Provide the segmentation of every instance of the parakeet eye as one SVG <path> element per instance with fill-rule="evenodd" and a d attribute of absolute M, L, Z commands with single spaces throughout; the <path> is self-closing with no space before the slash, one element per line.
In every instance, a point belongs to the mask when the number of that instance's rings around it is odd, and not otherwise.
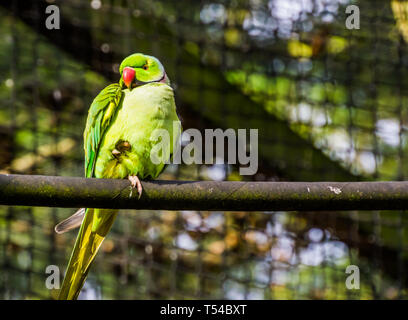
<path fill-rule="evenodd" d="M 148 68 L 148 65 L 144 65 L 142 68 L 145 70 L 149 69 Z"/>

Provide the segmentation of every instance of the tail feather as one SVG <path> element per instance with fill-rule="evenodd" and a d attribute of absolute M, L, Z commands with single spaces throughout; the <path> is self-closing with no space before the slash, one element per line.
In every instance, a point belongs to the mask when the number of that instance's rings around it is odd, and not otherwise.
<path fill-rule="evenodd" d="M 117 210 L 103 209 L 86 209 L 86 213 L 77 237 L 73 251 L 70 258 L 65 276 L 58 298 L 59 300 L 72 299 L 77 299 L 78 296 L 88 274 L 90 266 L 94 259 L 105 237 L 109 231 L 114 221 L 117 214 Z"/>
<path fill-rule="evenodd" d="M 85 208 L 82 208 L 78 210 L 71 216 L 57 224 L 54 229 L 56 233 L 61 234 L 71 230 L 80 226 L 82 223 L 86 210 Z"/>

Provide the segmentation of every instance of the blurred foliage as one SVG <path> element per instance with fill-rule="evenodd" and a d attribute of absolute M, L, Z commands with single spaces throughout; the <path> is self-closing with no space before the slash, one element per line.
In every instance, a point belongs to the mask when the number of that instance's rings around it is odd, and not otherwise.
<path fill-rule="evenodd" d="M 253 177 L 240 177 L 236 166 L 219 164 L 211 165 L 169 166 L 160 179 L 269 180 L 342 180 L 405 179 L 408 170 L 405 159 L 407 150 L 407 53 L 404 3 L 395 1 L 349 0 L 169 1 L 70 0 L 52 2 L 59 6 L 64 21 L 58 34 L 63 43 L 55 43 L 41 28 L 45 15 L 37 9 L 49 2 L 37 0 L 29 11 L 15 12 L 5 4 L 0 16 L 0 172 L 16 173 L 83 176 L 82 133 L 89 104 L 103 87 L 118 77 L 118 65 L 124 56 L 137 51 L 155 55 L 162 61 L 175 89 L 177 105 L 185 128 L 259 128 L 259 173 Z M 122 211 L 92 268 L 82 298 L 129 299 L 139 298 L 362 299 L 407 297 L 407 217 L 403 212 L 258 212 L 220 212 Z M 55 235 L 52 226 L 72 213 L 71 209 L 0 207 L 0 297 L 19 299 L 50 298 L 56 293 L 45 289 L 45 266 L 54 264 L 64 269 L 76 234 Z M 361 30 L 347 30 L 344 25 L 346 5 L 358 4 L 361 14 Z M 360 267 L 361 290 L 347 290 L 345 268 L 352 263 Z M 81 26 L 81 37 L 63 32 Z M 89 47 L 99 51 L 89 62 Z"/>

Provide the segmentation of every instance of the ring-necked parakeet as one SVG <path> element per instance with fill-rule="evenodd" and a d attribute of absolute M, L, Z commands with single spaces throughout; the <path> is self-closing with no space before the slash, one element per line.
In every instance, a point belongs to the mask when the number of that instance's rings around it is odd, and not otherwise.
<path fill-rule="evenodd" d="M 133 188 L 137 188 L 140 197 L 142 188 L 139 178 L 143 179 L 148 177 L 155 178 L 161 173 L 165 166 L 164 162 L 159 164 L 154 164 L 150 158 L 150 153 L 156 142 L 151 137 L 155 129 L 166 129 L 170 138 L 170 147 L 162 150 L 169 154 L 161 155 L 161 159 L 169 159 L 173 151 L 173 140 L 179 138 L 181 131 L 181 126 L 177 115 L 173 92 L 170 82 L 162 65 L 157 58 L 139 53 L 135 53 L 124 59 L 119 68 L 121 77 L 119 83 L 109 85 L 99 93 L 90 106 L 84 136 L 85 162 L 85 177 L 121 179 L 128 178 Z M 109 231 L 117 214 L 117 210 L 87 208 L 79 210 L 71 217 L 57 225 L 55 229 L 59 234 L 81 225 L 58 298 L 63 299 L 76 299 L 84 283 L 91 264 L 95 257 L 102 242 Z"/>

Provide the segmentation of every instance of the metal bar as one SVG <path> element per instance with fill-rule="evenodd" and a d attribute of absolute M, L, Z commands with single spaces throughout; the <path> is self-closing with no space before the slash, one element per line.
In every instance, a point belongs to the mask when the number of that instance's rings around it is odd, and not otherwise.
<path fill-rule="evenodd" d="M 72 177 L 25 175 L 0 175 L 0 205 L 7 205 L 61 207 L 78 207 L 167 210 L 216 210 L 239 211 L 296 210 L 310 211 L 315 210 L 365 210 L 408 209 L 408 182 L 263 182 L 167 181 L 159 180 L 142 182 L 143 188 L 142 198 L 138 199 L 137 191 L 132 189 L 128 180 L 112 179 L 91 179 Z"/>

